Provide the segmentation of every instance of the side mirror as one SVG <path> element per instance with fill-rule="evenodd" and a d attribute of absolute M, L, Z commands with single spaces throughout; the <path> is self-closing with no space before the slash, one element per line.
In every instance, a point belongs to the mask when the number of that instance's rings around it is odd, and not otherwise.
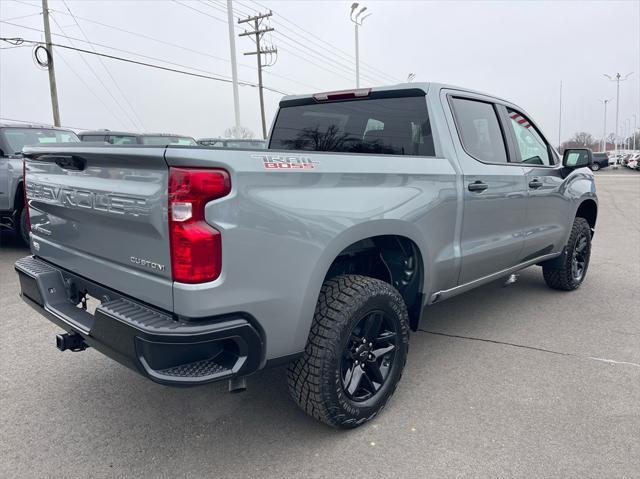
<path fill-rule="evenodd" d="M 563 154 L 563 159 L 562 163 L 564 167 L 574 169 L 591 166 L 593 163 L 593 155 L 591 150 L 587 148 L 581 149 L 575 148 L 570 149 L 566 149 Z"/>

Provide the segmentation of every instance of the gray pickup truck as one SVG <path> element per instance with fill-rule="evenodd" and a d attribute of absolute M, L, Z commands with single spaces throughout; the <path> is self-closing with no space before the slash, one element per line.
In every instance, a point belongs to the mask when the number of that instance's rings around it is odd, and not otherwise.
<path fill-rule="evenodd" d="M 418 329 L 425 307 L 535 264 L 542 267 L 544 280 L 553 289 L 573 290 L 581 286 L 587 271 L 598 208 L 589 150 L 566 150 L 562 160 L 524 110 L 507 101 L 472 91 L 436 84 L 408 84 L 283 98 L 274 121 L 267 150 L 237 150 L 175 146 L 111 146 L 87 144 L 26 148 L 25 183 L 30 215 L 32 255 L 16 262 L 23 300 L 67 332 L 57 336 L 58 348 L 79 351 L 91 346 L 158 383 L 180 387 L 227 379 L 231 390 L 243 389 L 247 375 L 271 366 L 287 364 L 289 389 L 295 402 L 313 417 L 338 428 L 353 428 L 376 416 L 396 389 L 407 358 L 410 330 Z"/>
<path fill-rule="evenodd" d="M 27 226 L 27 212 L 24 206 L 23 171 L 23 165 L 22 150 L 25 145 L 34 145 L 80 141 L 74 132 L 69 130 L 39 125 L 25 124 L 20 125 L 9 123 L 0 123 L 0 235 L 9 230 L 18 233 L 25 243 L 29 244 L 29 232 Z"/>

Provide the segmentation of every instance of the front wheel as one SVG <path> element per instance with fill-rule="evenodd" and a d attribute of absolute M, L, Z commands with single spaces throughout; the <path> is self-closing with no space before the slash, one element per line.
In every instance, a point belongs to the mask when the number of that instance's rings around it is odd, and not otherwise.
<path fill-rule="evenodd" d="M 306 412 L 320 421 L 337 428 L 354 428 L 371 419 L 381 411 L 394 392 L 399 381 L 407 358 L 409 333 L 407 308 L 398 291 L 387 283 L 370 277 L 355 275 L 343 275 L 325 281 L 320 293 L 308 342 L 303 356 L 288 367 L 288 384 L 290 393 L 295 402 Z"/>
<path fill-rule="evenodd" d="M 591 229 L 589 224 L 586 219 L 577 216 L 574 221 L 570 235 L 562 257 L 560 265 L 555 264 L 553 268 L 548 266 L 543 266 L 543 274 L 545 282 L 550 288 L 569 291 L 577 289 L 582 283 L 586 275 L 590 259 L 591 249 Z"/>

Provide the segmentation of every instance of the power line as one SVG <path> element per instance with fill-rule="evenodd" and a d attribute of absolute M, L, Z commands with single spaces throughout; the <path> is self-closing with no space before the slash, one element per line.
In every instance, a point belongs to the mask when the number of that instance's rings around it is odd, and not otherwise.
<path fill-rule="evenodd" d="M 193 7 L 193 6 L 186 4 L 184 4 L 177 0 L 170 0 L 173 2 L 184 7 L 192 10 L 206 16 L 226 24 L 226 20 L 224 20 L 209 14 Z"/>
<path fill-rule="evenodd" d="M 250 36 L 255 35 L 256 51 L 247 52 L 243 55 L 256 55 L 258 68 L 258 74 L 259 96 L 261 115 L 263 139 L 266 139 L 266 125 L 264 103 L 263 93 L 262 72 L 263 67 L 262 58 L 263 54 L 271 55 L 273 53 L 277 54 L 277 49 L 273 47 L 262 49 L 260 43 L 264 34 L 274 30 L 271 26 L 262 27 L 262 22 L 266 19 L 268 20 L 273 14 L 269 12 L 264 14 L 260 14 L 240 20 L 239 19 L 237 24 L 253 22 L 254 31 L 245 31 L 238 36 Z"/>
<path fill-rule="evenodd" d="M 302 27 L 277 12 L 277 16 L 274 21 L 279 24 L 281 28 L 286 29 L 292 32 L 293 31 L 289 28 L 280 24 L 279 20 L 279 18 L 290 24 L 307 35 L 303 37 L 309 41 L 314 41 L 308 38 L 308 35 L 323 43 L 323 44 L 339 53 L 349 61 L 354 61 L 354 56 L 327 41 Z M 366 68 L 394 82 L 399 82 L 400 80 L 387 73 L 364 62 L 361 62 L 362 67 Z M 248 0 L 262 8 L 266 8 L 261 4 L 254 0 Z M 243 3 L 238 1 L 236 2 L 241 4 Z M 246 9 L 250 7 L 245 5 Z M 319 45 L 316 41 L 316 45 Z"/>
<path fill-rule="evenodd" d="M 349 80 L 353 69 L 349 66 L 339 62 L 312 47 L 305 44 L 300 39 L 294 38 L 281 32 L 274 32 L 283 43 L 301 54 L 302 56 L 294 54 L 289 49 L 282 49 L 282 51 L 286 51 L 296 57 L 316 67 L 322 68 L 324 70 L 332 73 L 344 79 Z M 202 3 L 221 12 L 224 7 L 217 4 L 212 0 L 208 3 L 203 0 L 198 0 Z M 322 66 L 308 59 L 309 51 L 321 61 L 326 59 L 326 63 Z M 247 10 L 236 9 L 240 13 L 249 17 L 253 14 Z M 367 73 L 366 77 L 373 83 L 377 83 L 381 81 L 368 74 Z M 236 0 L 235 5 L 242 5 L 247 9 L 251 8 Z M 290 29 L 279 24 L 281 27 L 286 29 L 295 35 L 299 35 Z M 385 84 L 388 80 L 382 80 Z M 340 70 L 339 74 L 336 69 Z"/>
<path fill-rule="evenodd" d="M 91 94 L 93 94 L 98 100 L 113 117 L 117 121 L 121 121 L 115 114 L 111 108 L 105 102 L 73 68 L 70 63 L 66 60 L 62 54 L 62 52 L 58 52 L 59 57 L 67 67 L 79 80 Z"/>
<path fill-rule="evenodd" d="M 84 56 L 79 54 L 80 58 L 89 70 L 102 86 L 104 89 L 114 101 L 117 106 L 122 110 L 125 116 L 134 128 L 137 128 L 134 122 L 131 117 L 128 113 L 123 107 L 92 66 L 87 60 Z M 69 38 L 64 30 L 61 26 L 57 21 L 55 17 L 51 16 L 51 18 L 58 28 L 64 35 L 65 37 Z M 79 74 L 72 69 L 69 63 L 65 59 L 65 64 L 69 67 L 78 78 L 81 78 Z M 82 80 L 86 87 L 89 88 L 88 84 Z M 72 40 L 70 40 L 72 45 L 75 46 Z M 107 106 L 106 105 L 103 101 L 103 105 Z M 121 121 L 119 118 L 116 120 Z M 94 93 L 96 96 L 98 95 Z"/>
<path fill-rule="evenodd" d="M 22 19 L 41 15 L 41 13 L 35 13 L 31 14 L 23 15 L 9 18 L 1 19 L 5 21 L 10 21 Z"/>
<path fill-rule="evenodd" d="M 281 32 L 274 32 L 279 37 L 283 37 L 289 40 L 294 44 L 289 43 L 290 47 L 295 48 L 299 51 L 301 51 L 300 47 L 305 48 L 313 53 L 317 56 L 326 60 L 327 60 L 327 64 L 332 65 L 333 67 L 344 71 L 345 73 L 350 74 L 353 72 L 353 69 L 349 66 L 336 61 L 328 56 L 313 49 L 301 43 L 299 48 L 296 44 L 297 40 Z M 376 79 L 375 79 L 368 75 L 362 75 L 363 78 L 367 78 L 370 82 L 376 83 Z"/>
<path fill-rule="evenodd" d="M 197 50 L 181 45 L 133 31 L 128 30 L 112 25 L 84 17 L 75 14 L 75 18 L 82 21 L 118 31 L 138 37 L 176 48 L 206 57 L 211 58 L 225 62 L 230 63 L 229 59 L 224 58 L 208 53 Z M 268 71 L 264 72 L 277 78 L 278 78 L 307 87 L 317 90 L 320 89 L 316 86 Z M 238 65 L 245 68 L 257 71 L 256 67 L 240 63 Z M 53 9 L 49 9 L 53 12 L 65 15 L 70 15 L 67 13 Z M 233 26 L 236 28 L 241 28 L 236 25 Z"/>
<path fill-rule="evenodd" d="M 108 54 L 96 52 L 67 45 L 62 44 L 52 43 L 52 45 L 57 47 L 103 57 L 124 62 L 166 71 L 182 74 L 195 77 L 228 83 L 232 83 L 232 80 L 216 76 L 197 73 L 167 67 L 160 65 L 135 60 Z M 288 95 L 289 93 L 265 86 L 264 89 L 283 95 Z M 244 86 L 257 87 L 258 85 L 250 82 L 240 81 L 239 84 Z M 39 44 L 42 42 L 24 39 L 24 41 L 35 45 Z M 195 70 L 198 69 L 191 67 L 185 67 Z M 4 38 L 0 38 L 0 40 L 7 40 Z"/>
<path fill-rule="evenodd" d="M 135 117 L 138 124 L 144 131 L 144 126 L 140 117 L 128 98 L 122 90 L 120 86 L 112 74 L 103 61 L 101 57 L 98 57 L 98 59 L 103 68 L 107 73 L 116 87 L 120 94 L 127 104 Z M 65 0 L 62 1 L 69 14 L 73 19 L 76 25 L 89 45 L 93 48 L 91 49 L 95 51 L 93 45 L 86 34 L 84 30 L 81 26 Z"/>

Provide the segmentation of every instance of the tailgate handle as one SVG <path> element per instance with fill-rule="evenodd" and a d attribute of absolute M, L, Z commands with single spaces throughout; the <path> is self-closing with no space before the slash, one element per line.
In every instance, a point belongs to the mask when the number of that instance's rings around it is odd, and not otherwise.
<path fill-rule="evenodd" d="M 86 159 L 73 155 L 67 156 L 55 155 L 45 155 L 38 158 L 38 160 L 43 161 L 49 161 L 54 162 L 61 168 L 67 170 L 81 171 L 85 169 L 86 165 Z"/>

